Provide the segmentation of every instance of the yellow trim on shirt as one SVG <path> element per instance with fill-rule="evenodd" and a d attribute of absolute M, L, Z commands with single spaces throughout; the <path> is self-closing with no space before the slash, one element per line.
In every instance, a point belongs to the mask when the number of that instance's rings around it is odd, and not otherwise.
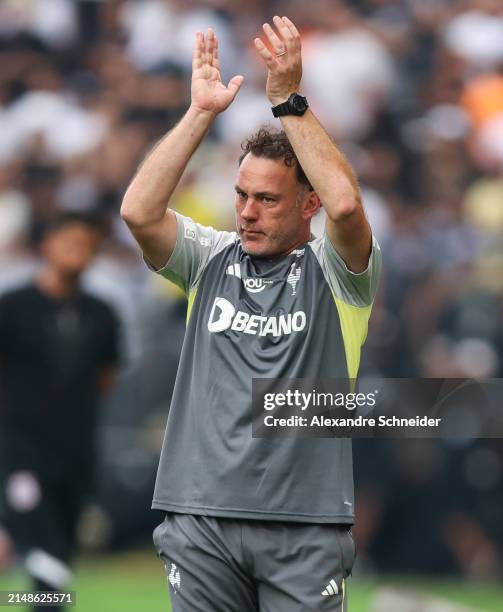
<path fill-rule="evenodd" d="M 192 290 L 189 294 L 188 298 L 187 311 L 186 320 L 186 324 L 188 324 L 192 309 L 193 305 L 197 292 L 197 288 Z"/>
<path fill-rule="evenodd" d="M 368 328 L 368 323 L 372 309 L 372 305 L 361 307 L 354 306 L 347 303 L 338 298 L 334 295 L 334 300 L 339 314 L 342 336 L 345 350 L 348 374 L 349 379 L 356 379 L 359 368 L 361 355 L 361 348 L 364 343 L 367 336 Z"/>

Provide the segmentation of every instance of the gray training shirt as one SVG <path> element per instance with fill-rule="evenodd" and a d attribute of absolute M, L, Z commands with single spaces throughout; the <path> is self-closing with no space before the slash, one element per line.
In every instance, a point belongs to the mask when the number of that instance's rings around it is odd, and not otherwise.
<path fill-rule="evenodd" d="M 189 300 L 187 327 L 159 465 L 152 508 L 189 514 L 320 523 L 352 523 L 354 518 L 351 439 L 342 438 L 301 439 L 294 437 L 271 439 L 252 438 L 252 378 L 333 378 L 356 377 L 380 269 L 380 249 L 374 238 L 368 270 L 360 274 L 350 272 L 326 236 L 314 239 L 280 259 L 269 261 L 248 255 L 243 249 L 238 234 L 202 226 L 177 213 L 177 242 L 170 260 L 158 273 L 183 289 Z"/>

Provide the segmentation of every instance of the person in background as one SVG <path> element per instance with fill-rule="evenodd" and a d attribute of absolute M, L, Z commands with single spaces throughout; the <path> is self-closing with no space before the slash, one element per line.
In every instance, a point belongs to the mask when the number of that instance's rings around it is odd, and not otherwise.
<path fill-rule="evenodd" d="M 103 238 L 103 232 L 99 219 L 91 214 L 64 212 L 55 218 L 45 232 L 40 246 L 45 262 L 32 282 L 3 295 L 0 301 L 0 482 L 3 512 L 0 522 L 22 557 L 36 591 L 58 591 L 67 588 L 72 576 L 69 564 L 74 553 L 76 524 L 80 509 L 92 489 L 95 450 L 94 446 L 99 402 L 114 386 L 119 358 L 118 342 L 119 328 L 117 317 L 107 304 L 81 290 L 81 277 L 97 253 Z M 53 609 L 44 605 L 45 612 Z"/>

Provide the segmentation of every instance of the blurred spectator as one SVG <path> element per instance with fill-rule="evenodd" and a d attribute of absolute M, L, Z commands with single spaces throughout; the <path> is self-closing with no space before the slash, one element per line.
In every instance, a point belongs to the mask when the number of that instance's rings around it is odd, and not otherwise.
<path fill-rule="evenodd" d="M 95 255 L 102 238 L 96 218 L 75 213 L 62 213 L 45 232 L 41 246 L 45 262 L 32 283 L 5 294 L 0 301 L 0 390 L 2 401 L 0 409 L 0 478 L 5 526 L 12 537 L 37 591 L 64 590 L 71 577 L 69 563 L 74 552 L 76 523 L 82 504 L 91 491 L 96 453 L 94 442 L 99 399 L 110 391 L 115 382 L 118 359 L 118 330 L 116 317 L 107 305 L 79 289 L 80 277 Z M 5 557 L 5 538 L 0 544 Z"/>

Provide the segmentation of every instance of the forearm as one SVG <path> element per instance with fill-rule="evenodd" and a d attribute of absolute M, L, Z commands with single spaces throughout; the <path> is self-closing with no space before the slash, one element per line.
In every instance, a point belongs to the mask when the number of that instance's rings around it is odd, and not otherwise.
<path fill-rule="evenodd" d="M 282 125 L 301 165 L 312 186 L 318 195 L 329 217 L 334 221 L 341 219 L 356 211 L 362 205 L 357 180 L 349 163 L 321 125 L 310 109 L 302 117 L 290 115 L 281 118 Z"/>
<path fill-rule="evenodd" d="M 283 126 L 305 173 L 318 196 L 328 216 L 326 227 L 329 238 L 350 269 L 358 274 L 367 268 L 371 245 L 371 230 L 364 211 L 357 180 L 349 163 L 322 127 L 312 112 L 308 110 L 303 116 L 288 116 L 281 118 Z"/>
<path fill-rule="evenodd" d="M 131 225 L 137 225 L 150 224 L 160 220 L 165 216 L 169 201 L 188 163 L 209 129 L 215 117 L 213 113 L 198 111 L 191 106 L 179 123 L 159 142 L 142 163 L 127 190 L 121 206 L 121 215 L 126 222 Z"/>
<path fill-rule="evenodd" d="M 348 162 L 330 138 L 311 111 L 307 110 L 302 116 L 288 115 L 281 117 L 281 122 L 298 160 L 313 188 L 327 214 L 326 232 L 331 242 L 350 270 L 356 273 L 364 271 L 367 266 L 371 249 L 371 230 L 365 215 L 356 178 Z M 263 28 L 269 43 L 269 47 L 259 38 L 254 39 L 255 45 L 268 69 L 266 93 L 272 107 L 285 102 L 293 93 L 298 92 L 302 76 L 301 42 L 299 33 L 295 25 L 286 17 L 274 16 L 275 31 L 269 24 L 264 24 Z"/>

